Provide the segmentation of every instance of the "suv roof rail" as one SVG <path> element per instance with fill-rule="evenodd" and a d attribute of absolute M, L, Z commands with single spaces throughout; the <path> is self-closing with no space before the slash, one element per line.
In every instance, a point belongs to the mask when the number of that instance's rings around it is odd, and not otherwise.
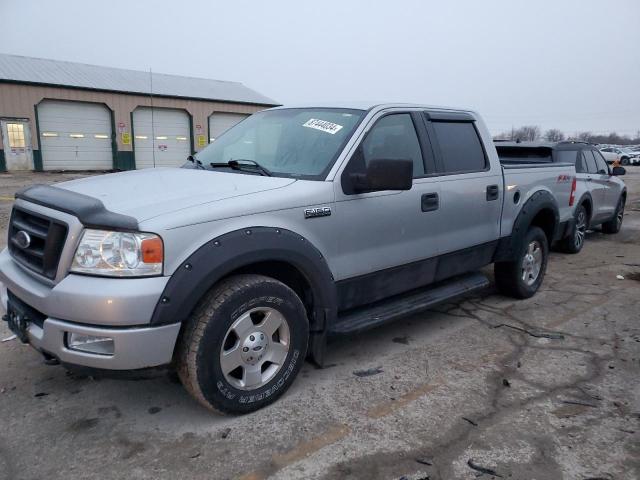
<path fill-rule="evenodd" d="M 596 143 L 584 141 L 576 140 L 563 140 L 565 141 L 560 141 L 556 143 L 559 144 L 580 144 L 593 145 L 597 145 Z"/>

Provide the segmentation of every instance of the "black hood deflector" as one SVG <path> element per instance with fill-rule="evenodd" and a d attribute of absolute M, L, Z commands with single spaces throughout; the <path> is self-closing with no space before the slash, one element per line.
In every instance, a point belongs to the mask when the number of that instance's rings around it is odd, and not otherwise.
<path fill-rule="evenodd" d="M 24 188 L 15 194 L 15 199 L 21 199 L 36 204 L 73 215 L 86 227 L 123 231 L 139 231 L 138 221 L 130 216 L 109 211 L 99 199 L 54 186 L 38 184 Z"/>

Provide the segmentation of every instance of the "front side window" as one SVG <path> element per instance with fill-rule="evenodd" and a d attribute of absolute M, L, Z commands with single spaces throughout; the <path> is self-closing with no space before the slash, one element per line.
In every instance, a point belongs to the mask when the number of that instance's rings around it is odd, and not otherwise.
<path fill-rule="evenodd" d="M 457 173 L 482 171 L 486 169 L 486 160 L 483 148 L 480 139 L 473 123 L 469 122 L 457 122 L 435 121 L 432 123 L 437 139 L 439 145 L 445 173 Z"/>
<path fill-rule="evenodd" d="M 379 120 L 368 133 L 362 144 L 361 153 L 366 166 L 372 159 L 399 160 L 411 160 L 413 164 L 413 177 L 424 175 L 424 165 L 420 145 L 410 113 L 402 114 L 393 114 L 385 116 Z"/>
<path fill-rule="evenodd" d="M 194 157 L 206 168 L 210 168 L 210 164 L 224 164 L 232 160 L 256 162 L 277 176 L 323 180 L 344 146 L 366 113 L 364 110 L 318 108 L 296 109 L 275 109 L 256 113 L 229 129 Z"/>

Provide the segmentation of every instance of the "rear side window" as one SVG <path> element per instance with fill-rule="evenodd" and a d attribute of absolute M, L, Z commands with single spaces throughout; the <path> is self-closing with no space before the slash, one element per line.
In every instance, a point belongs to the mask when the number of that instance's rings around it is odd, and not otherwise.
<path fill-rule="evenodd" d="M 597 173 L 598 169 L 597 168 L 595 159 L 593 155 L 592 151 L 587 150 L 583 150 L 582 155 L 586 164 L 588 174 L 589 173 Z"/>
<path fill-rule="evenodd" d="M 596 151 L 591 151 L 594 156 L 596 160 L 597 170 L 598 168 L 598 173 L 604 174 L 608 174 L 609 172 L 607 164 L 600 152 Z"/>
<path fill-rule="evenodd" d="M 576 165 L 576 171 L 578 171 L 579 166 L 583 164 L 582 157 L 578 155 L 578 150 L 554 150 L 554 156 L 555 162 L 560 163 L 570 163 Z"/>
<path fill-rule="evenodd" d="M 435 121 L 432 123 L 437 139 L 439 145 L 445 173 L 454 173 L 483 171 L 486 167 L 486 160 L 483 148 L 479 136 L 472 122 L 457 122 Z"/>

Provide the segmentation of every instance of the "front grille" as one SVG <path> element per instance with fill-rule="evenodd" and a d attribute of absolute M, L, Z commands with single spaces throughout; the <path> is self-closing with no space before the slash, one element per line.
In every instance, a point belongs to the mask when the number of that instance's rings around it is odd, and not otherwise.
<path fill-rule="evenodd" d="M 9 250 L 14 259 L 31 270 L 50 279 L 55 278 L 61 253 L 66 239 L 68 227 L 65 223 L 47 217 L 14 207 L 12 213 L 8 231 L 8 242 Z M 20 231 L 27 233 L 30 240 L 28 246 L 20 245 L 17 236 Z"/>

